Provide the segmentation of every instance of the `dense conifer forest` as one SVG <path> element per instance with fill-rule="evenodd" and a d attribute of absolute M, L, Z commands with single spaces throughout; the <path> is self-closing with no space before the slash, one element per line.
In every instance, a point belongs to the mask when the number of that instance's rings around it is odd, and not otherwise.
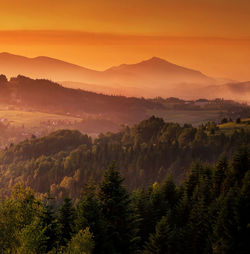
<path fill-rule="evenodd" d="M 2 200 L 0 204 L 0 243 L 1 253 L 101 253 L 114 254 L 143 253 L 147 254 L 184 253 L 241 253 L 247 254 L 250 250 L 249 244 L 250 226 L 250 172 L 249 168 L 250 160 L 249 147 L 242 145 L 233 155 L 230 161 L 227 156 L 220 157 L 215 164 L 211 165 L 196 162 L 192 165 L 185 181 L 180 184 L 176 185 L 170 173 L 162 182 L 139 188 L 131 192 L 124 186 L 124 180 L 116 166 L 113 162 L 104 173 L 102 180 L 96 185 L 90 184 L 86 186 L 75 203 L 67 197 L 59 206 L 49 194 L 39 198 L 31 189 L 19 184 L 13 187 L 11 196 Z"/>

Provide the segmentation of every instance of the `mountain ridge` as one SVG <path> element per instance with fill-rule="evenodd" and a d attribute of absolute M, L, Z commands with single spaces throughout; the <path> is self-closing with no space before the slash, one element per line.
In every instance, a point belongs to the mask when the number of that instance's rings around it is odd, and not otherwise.
<path fill-rule="evenodd" d="M 99 71 L 91 69 L 78 65 L 57 59 L 45 56 L 40 56 L 32 58 L 12 54 L 5 52 L 0 54 L 0 69 L 2 73 L 10 77 L 11 76 L 24 75 L 33 78 L 46 78 L 51 79 L 54 81 L 62 81 L 69 80 L 74 82 L 91 83 L 98 85 L 123 86 L 132 86 L 136 87 L 145 85 L 148 86 L 153 83 L 160 88 L 162 84 L 179 83 L 186 81 L 187 78 L 192 78 L 192 83 L 200 83 L 213 80 L 199 71 L 194 70 L 171 63 L 159 57 L 155 57 L 133 64 L 124 64 L 111 67 L 103 71 Z M 147 80 L 150 75 L 151 80 Z"/>
<path fill-rule="evenodd" d="M 225 85 L 231 82 L 226 83 L 208 76 L 199 71 L 184 67 L 170 62 L 157 56 L 132 64 L 122 64 L 117 66 L 113 66 L 102 71 L 95 70 L 54 58 L 45 56 L 39 56 L 31 58 L 13 54 L 3 51 L 0 55 L 0 73 L 4 74 L 10 78 L 15 76 L 22 75 L 36 79 L 47 79 L 62 84 L 67 87 L 72 88 L 77 88 L 90 91 L 129 96 L 142 97 L 150 98 L 159 96 L 164 97 L 181 97 L 187 99 L 194 99 L 206 95 L 210 98 L 215 96 L 222 97 L 224 93 L 227 99 L 235 99 L 239 100 L 242 95 L 244 100 L 248 100 L 248 96 L 249 84 L 242 82 L 232 82 L 235 85 Z M 248 91 L 244 96 L 243 91 Z"/>

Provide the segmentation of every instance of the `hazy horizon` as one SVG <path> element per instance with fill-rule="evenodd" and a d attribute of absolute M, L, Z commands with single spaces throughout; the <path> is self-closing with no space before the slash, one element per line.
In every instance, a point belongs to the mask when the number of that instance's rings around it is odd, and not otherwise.
<path fill-rule="evenodd" d="M 198 0 L 181 1 L 159 0 L 155 2 L 137 0 L 122 2 L 111 0 L 107 3 L 97 0 L 85 3 L 78 0 L 69 1 L 63 0 L 51 1 L 47 0 L 40 2 L 28 0 L 21 1 L 15 0 L 2 3 L 0 13 L 0 38 L 0 51 L 29 57 L 48 56 L 59 59 L 92 69 L 101 70 L 124 63 L 135 63 L 156 56 L 163 58 L 171 62 L 194 69 L 199 70 L 206 75 L 218 78 L 225 78 L 242 81 L 250 80 L 249 66 L 250 60 L 250 5 L 248 1 L 242 0 L 218 1 L 212 0 L 196 1 Z"/>

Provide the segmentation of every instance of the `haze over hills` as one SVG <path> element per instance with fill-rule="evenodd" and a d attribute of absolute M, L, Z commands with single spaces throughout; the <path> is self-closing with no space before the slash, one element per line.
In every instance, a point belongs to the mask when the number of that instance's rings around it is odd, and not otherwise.
<path fill-rule="evenodd" d="M 32 58 L 5 53 L 0 53 L 0 72 L 10 77 L 16 76 L 20 74 L 34 78 L 43 78 L 58 82 L 67 87 L 77 88 L 100 93 L 131 96 L 158 97 L 156 96 L 168 97 L 172 96 L 179 97 L 186 99 L 196 99 L 202 97 L 210 98 L 221 97 L 228 99 L 234 99 L 244 101 L 249 101 L 249 92 L 250 82 L 223 84 L 227 81 L 212 78 L 205 75 L 199 71 L 183 67 L 169 62 L 163 59 L 156 57 L 134 64 L 123 64 L 119 66 L 112 67 L 104 71 L 99 71 L 93 70 L 52 58 L 43 56 Z"/>
<path fill-rule="evenodd" d="M 98 71 L 92 70 L 76 65 L 52 58 L 40 56 L 41 57 L 30 58 L 14 55 L 7 53 L 0 53 L 0 68 L 2 73 L 10 77 L 19 75 L 19 74 L 35 78 L 43 78 L 50 79 L 54 81 L 63 81 L 78 82 L 88 84 L 92 84 L 93 87 L 98 86 L 103 86 L 106 88 L 114 88 L 118 89 L 129 88 L 136 88 L 140 94 L 132 94 L 139 96 L 157 96 L 160 94 L 153 92 L 156 88 L 162 90 L 166 90 L 176 88 L 175 85 L 180 83 L 206 85 L 214 83 L 214 80 L 197 71 L 182 67 L 171 63 L 156 57 L 150 59 L 136 64 L 123 64 L 119 66 L 110 68 L 104 71 Z M 79 85 L 79 88 L 85 88 L 84 85 Z"/>
<path fill-rule="evenodd" d="M 194 99 L 196 97 L 200 97 L 210 99 L 212 99 L 216 97 L 221 98 L 223 98 L 235 100 L 241 102 L 246 102 L 250 103 L 250 83 L 249 81 L 247 82 L 232 82 L 224 84 L 218 85 L 213 85 L 206 87 L 196 89 L 192 91 Z"/>

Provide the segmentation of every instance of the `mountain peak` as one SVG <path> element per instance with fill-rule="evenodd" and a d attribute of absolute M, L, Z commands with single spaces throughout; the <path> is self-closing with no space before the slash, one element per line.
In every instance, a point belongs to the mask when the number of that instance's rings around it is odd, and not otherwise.
<path fill-rule="evenodd" d="M 6 52 L 0 52 L 0 55 L 12 55 L 10 53 Z"/>
<path fill-rule="evenodd" d="M 26 60 L 30 58 L 27 57 L 18 55 L 7 52 L 0 52 L 0 60 L 3 61 L 12 62 Z"/>
<path fill-rule="evenodd" d="M 161 58 L 154 56 L 153 57 L 149 59 L 144 61 L 145 62 L 159 62 L 157 63 L 162 62 L 167 62 L 167 61 Z"/>
<path fill-rule="evenodd" d="M 20 57 L 20 56 L 6 52 L 0 52 L 0 56 L 7 57 L 18 57 L 16 56 Z"/>
<path fill-rule="evenodd" d="M 177 66 L 177 65 L 170 62 L 162 58 L 160 58 L 155 56 L 151 58 L 143 61 L 137 64 L 147 65 L 158 66 L 166 65 L 164 66 Z"/>
<path fill-rule="evenodd" d="M 132 64 L 122 64 L 118 66 L 114 66 L 106 70 L 107 71 L 117 71 L 121 70 L 134 68 L 141 67 L 156 68 L 157 66 L 168 65 L 174 65 L 169 62 L 161 58 L 155 56 L 146 60 L 144 60 L 140 62 Z"/>

